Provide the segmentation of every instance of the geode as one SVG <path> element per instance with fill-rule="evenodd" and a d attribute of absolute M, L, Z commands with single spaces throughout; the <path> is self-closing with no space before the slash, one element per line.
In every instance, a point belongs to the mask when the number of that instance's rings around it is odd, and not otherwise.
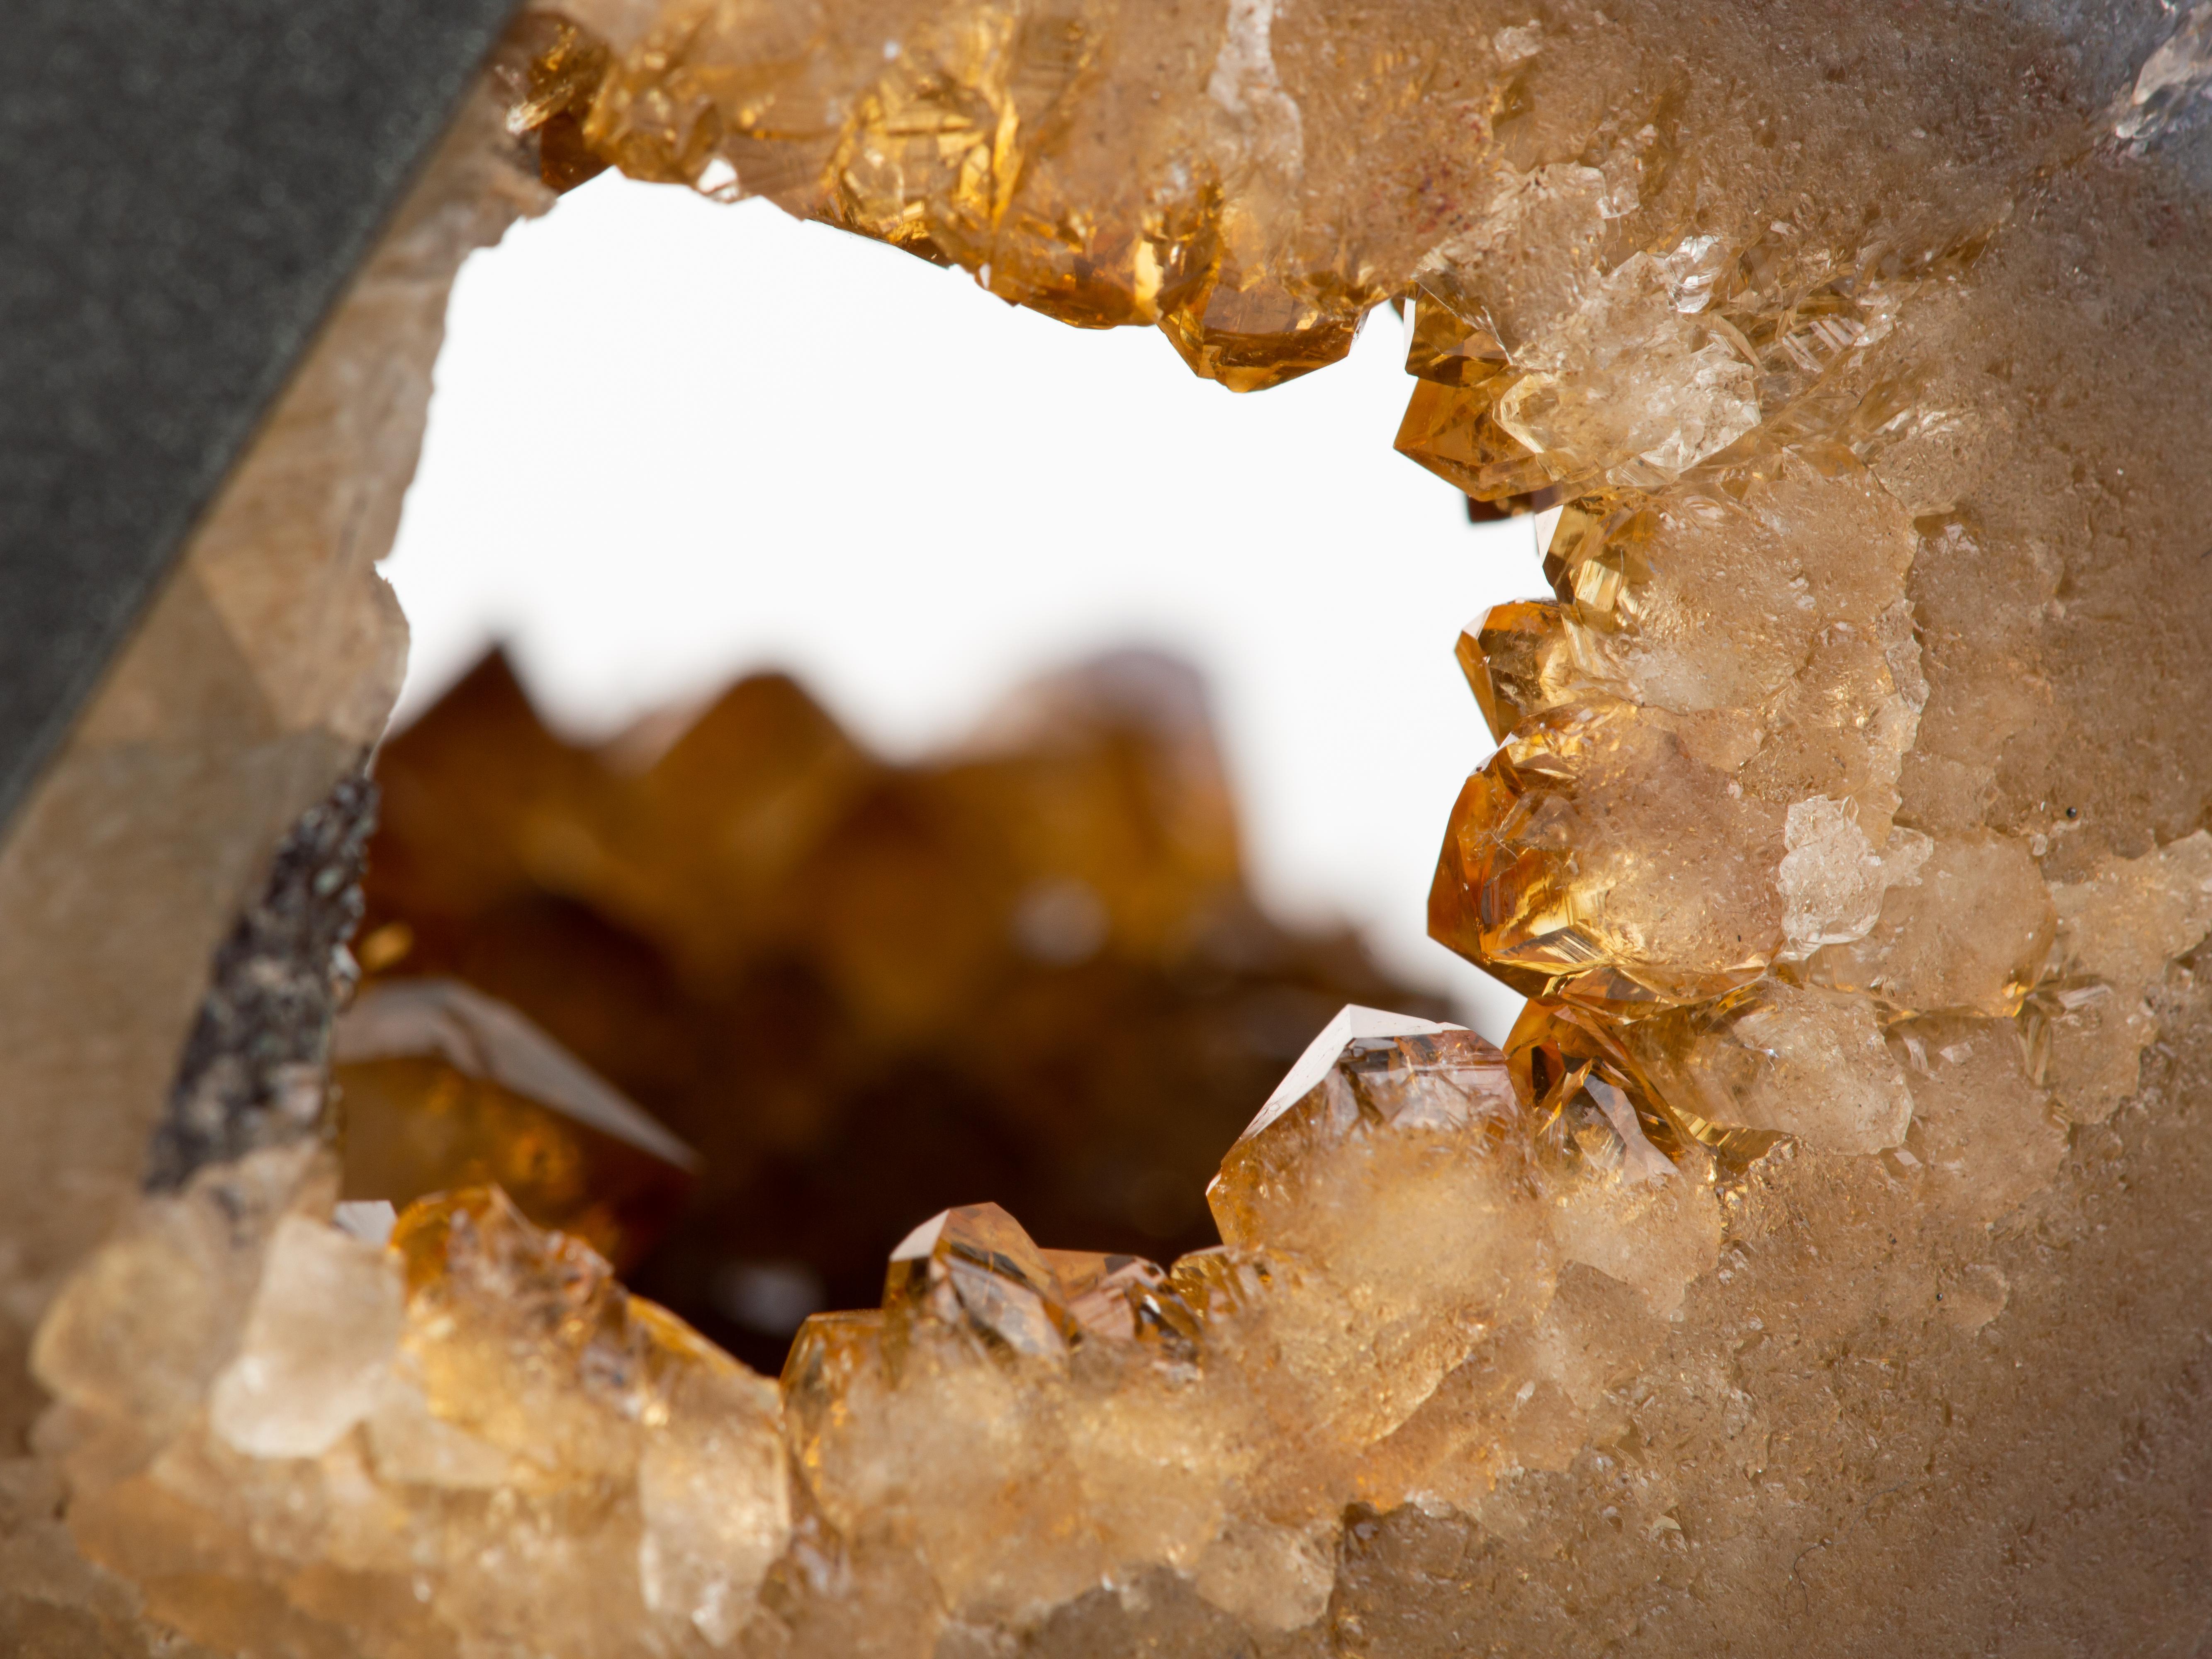
<path fill-rule="evenodd" d="M 2207 1635 L 2204 1263 L 2197 1207 L 2212 1172 L 2212 1045 L 2192 957 L 2211 925 L 2212 489 L 2197 459 L 2212 392 L 2212 8 L 1748 4 L 1189 8 L 1168 0 L 607 0 L 523 18 L 486 91 L 544 187 L 613 167 L 725 197 L 747 193 L 969 271 L 990 291 L 1081 325 L 1157 325 L 1196 373 L 1246 392 L 1328 366 L 1386 301 L 1407 313 L 1413 393 L 1396 445 L 1488 512 L 1549 511 L 1552 594 L 1475 619 L 1460 652 L 1500 746 L 1469 780 L 1444 834 L 1431 928 L 1529 999 L 1503 1049 L 1450 1025 L 1353 1006 L 1322 1032 L 1224 1159 L 1207 1197 L 1224 1243 L 1167 1264 L 1039 1244 L 994 1204 L 947 1211 L 893 1251 L 880 1308 L 809 1321 L 777 1386 L 737 1364 L 489 1188 L 420 1201 L 385 1239 L 333 1225 L 329 1170 L 312 1139 L 263 1146 L 131 1202 L 45 1306 L 34 1358 L 70 1540 L 151 1623 L 230 1651 L 997 1653 L 2196 1652 Z M 110 1127 L 149 1123 L 160 1088 L 86 1108 Z M 273 678 L 267 708 L 329 707 L 326 682 Z M 239 811 L 222 845 L 259 850 L 283 823 Z M 48 841 L 55 866 L 98 872 L 107 846 Z M 465 196 L 461 141 L 417 191 Z"/>

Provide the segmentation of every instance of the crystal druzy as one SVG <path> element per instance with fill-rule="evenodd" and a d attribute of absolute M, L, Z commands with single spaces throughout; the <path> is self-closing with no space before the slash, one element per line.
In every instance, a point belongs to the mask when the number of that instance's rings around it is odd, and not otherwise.
<path fill-rule="evenodd" d="M 509 201 L 604 169 L 778 204 L 969 271 L 990 292 L 1082 326 L 1157 325 L 1193 371 L 1244 392 L 1327 367 L 1388 301 L 1407 319 L 1411 400 L 1395 444 L 1488 514 L 1547 511 L 1552 592 L 1471 623 L 1459 653 L 1498 742 L 1443 827 L 1431 930 L 1529 998 L 1503 1050 L 1448 1024 L 1347 1007 L 1225 1153 L 1206 1197 L 1224 1243 L 1161 1263 L 1038 1240 L 988 1202 L 946 1211 L 891 1253 L 880 1307 L 811 1319 L 772 1384 L 617 1284 L 601 1257 L 482 1186 L 424 1198 L 385 1224 L 349 1206 L 313 1138 L 264 1146 L 100 1214 L 108 1241 L 79 1261 L 59 1234 L 19 1247 L 48 1410 L 10 1511 L 0 1609 L 45 1608 L 103 1653 L 173 1632 L 219 1651 L 358 1654 L 1214 1654 L 2195 1652 L 2209 1624 L 2203 1194 L 2212 1184 L 2212 1027 L 2193 958 L 2212 922 L 2212 487 L 2201 459 L 2212 403 L 2212 10 L 2156 6 L 1402 3 L 1364 9 L 1154 0 L 583 0 L 523 18 L 483 93 L 501 110 L 418 185 L 418 201 Z M 198 550 L 191 579 L 258 658 L 266 708 L 352 732 L 390 698 L 374 656 L 313 671 L 254 623 L 319 578 L 273 561 L 257 580 Z M 80 780 L 160 719 L 189 617 L 126 663 L 56 775 Z M 63 835 L 46 799 L 11 847 L 15 907 L 36 869 L 144 874 L 144 850 Z M 83 1121 L 143 1127 L 154 1108 L 92 1092 Z M 239 810 L 227 846 L 264 848 L 285 820 Z M 1395 613 L 1348 605 L 1345 627 L 1396 627 Z M 358 314 L 321 350 L 366 351 Z M 25 1179 L 70 1167 L 44 1139 Z"/>

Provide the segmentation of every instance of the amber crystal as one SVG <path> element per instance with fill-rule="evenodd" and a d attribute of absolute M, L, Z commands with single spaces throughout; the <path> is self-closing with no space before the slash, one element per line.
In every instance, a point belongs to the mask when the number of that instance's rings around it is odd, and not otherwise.
<path fill-rule="evenodd" d="M 1553 708 L 1516 728 L 1457 800 L 1430 902 L 1431 932 L 1522 992 L 1610 1007 L 1703 999 L 1757 978 L 1783 942 L 1781 899 L 1772 875 L 1781 856 L 1782 811 L 1747 794 L 1701 748 L 1698 729 L 1661 711 L 1601 697 Z"/>
<path fill-rule="evenodd" d="M 635 1265 L 672 1221 L 698 1168 L 696 1154 L 514 1011 L 453 980 L 388 981 L 372 987 L 339 1024 L 332 1054 L 343 1121 L 343 1196 L 349 1200 L 384 1200 L 403 1206 L 426 1194 L 489 1184 L 501 1188 L 534 1224 L 575 1237 L 622 1268 Z"/>
<path fill-rule="evenodd" d="M 1546 1141 L 1564 1157 L 1596 1158 L 1601 1166 L 1656 1170 L 1655 1158 L 1673 1161 L 1688 1138 L 1717 1143 L 1704 1121 L 1678 1117 L 1672 1103 L 1653 1084 L 1629 1042 L 1639 1023 L 1623 1023 L 1570 1003 L 1532 998 L 1509 1033 L 1504 1052 L 1515 1090 L 1533 1112 Z"/>
<path fill-rule="evenodd" d="M 1397 449 L 1479 501 L 1509 505 L 1522 512 L 1550 505 L 1560 493 L 1553 476 L 1518 439 L 1504 430 L 1494 418 L 1498 386 L 1492 381 L 1469 387 L 1423 381 L 1415 387 L 1395 442 Z"/>
<path fill-rule="evenodd" d="M 492 76 L 506 95 L 507 131 L 535 143 L 542 181 L 556 191 L 567 191 L 598 175 L 609 164 L 585 143 L 582 125 L 609 67 L 610 54 L 605 43 L 567 18 L 546 13 L 525 12 L 510 32 L 509 51 L 494 60 Z"/>
<path fill-rule="evenodd" d="M 1450 386 L 1475 387 L 1508 375 L 1510 359 L 1492 330 L 1481 322 L 1468 320 L 1439 299 L 1417 288 L 1405 302 L 1407 339 L 1406 373 L 1421 380 Z"/>
<path fill-rule="evenodd" d="M 1362 313 L 1334 312 L 1263 284 L 1249 290 L 1229 289 L 1217 283 L 1194 300 L 1169 312 L 1161 319 L 1161 328 L 1194 372 L 1236 392 L 1263 390 L 1341 360 L 1351 349 Z"/>
<path fill-rule="evenodd" d="M 1568 702 L 1580 675 L 1560 607 L 1553 602 L 1531 600 L 1496 605 L 1464 628 L 1455 645 L 1455 655 L 1493 737 L 1502 744 L 1525 719 Z"/>

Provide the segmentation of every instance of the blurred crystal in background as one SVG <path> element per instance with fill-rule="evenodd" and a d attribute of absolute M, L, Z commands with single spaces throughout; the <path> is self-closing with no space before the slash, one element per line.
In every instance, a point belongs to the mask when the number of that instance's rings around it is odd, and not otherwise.
<path fill-rule="evenodd" d="M 1386 310 L 1331 374 L 1243 398 L 1176 373 L 1151 331 L 1085 334 L 996 302 L 960 276 L 750 203 L 732 209 L 607 176 L 468 264 L 456 291 L 424 457 L 390 564 L 415 636 L 407 694 L 377 769 L 386 795 L 360 951 L 375 982 L 448 975 L 499 1000 L 698 1152 L 702 1165 L 681 1218 L 632 1277 L 756 1364 L 774 1369 L 790 1328 L 814 1307 L 872 1304 L 890 1246 L 946 1205 L 1001 1200 L 1043 1242 L 1169 1256 L 1212 1242 L 1204 1182 L 1287 1062 L 1346 1000 L 1462 1020 L 1502 1038 L 1519 1000 L 1425 937 L 1425 899 L 1449 802 L 1492 744 L 1453 656 L 1459 624 L 1498 599 L 1543 591 L 1528 520 L 1471 526 L 1461 496 L 1373 439 L 1404 402 L 1404 341 Z"/>

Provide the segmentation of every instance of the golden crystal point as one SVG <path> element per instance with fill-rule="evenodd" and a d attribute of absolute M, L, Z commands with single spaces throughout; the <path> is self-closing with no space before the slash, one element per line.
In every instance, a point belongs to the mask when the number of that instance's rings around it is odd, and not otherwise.
<path fill-rule="evenodd" d="M 1625 497 L 1595 495 L 1565 502 L 1544 555 L 1544 574 L 1562 605 L 1571 606 L 1578 620 L 1593 628 L 1612 632 L 1620 626 L 1620 604 L 1632 583 L 1650 577 L 1648 545 L 1657 526 L 1657 515 L 1638 495 Z"/>
<path fill-rule="evenodd" d="M 1530 599 L 1494 606 L 1467 626 L 1455 644 L 1455 655 L 1494 738 L 1501 742 L 1525 719 L 1569 701 L 1577 672 L 1559 605 Z"/>
<path fill-rule="evenodd" d="M 1538 1146 L 1574 1168 L 1587 1165 L 1602 1173 L 1650 1174 L 1658 1171 L 1654 1158 L 1680 1164 L 1693 1135 L 1651 1085 L 1649 1078 L 1621 1044 L 1613 1020 L 1574 1005 L 1531 999 L 1508 1036 L 1504 1060 L 1515 1088 L 1534 1117 Z"/>
<path fill-rule="evenodd" d="M 1510 360 L 1492 329 L 1483 323 L 1467 321 L 1434 295 L 1418 288 L 1407 300 L 1410 324 L 1406 371 L 1415 378 L 1451 386 L 1473 386 L 1495 379 L 1508 371 Z"/>
<path fill-rule="evenodd" d="M 1152 1343 L 1165 1355 L 1185 1359 L 1195 1357 L 1199 1337 L 1198 1316 L 1173 1289 L 1167 1272 L 1149 1260 L 1116 1253 L 1048 1250 L 1042 1252 L 1054 1273 L 1069 1314 L 1087 1340 Z"/>
<path fill-rule="evenodd" d="M 1491 762 L 1468 780 L 1454 808 L 1430 900 L 1431 935 L 1524 993 L 1619 1008 L 1704 1000 L 1758 977 L 1781 942 L 1782 908 L 1772 874 L 1782 855 L 1780 812 L 1733 790 L 1728 775 L 1697 758 L 1663 716 L 1617 700 L 1595 698 L 1542 712 L 1512 732 Z"/>
<path fill-rule="evenodd" d="M 949 1209 L 915 1230 L 892 1254 L 883 1304 L 892 1328 L 911 1340 L 920 1325 L 972 1333 L 990 1346 L 1031 1357 L 1063 1358 L 1078 1329 L 1050 1262 L 1012 1217 L 994 1203 Z"/>
<path fill-rule="evenodd" d="M 604 1259 L 583 1242 L 559 1232 L 533 1228 L 508 1196 L 496 1186 L 485 1185 L 432 1196 L 410 1205 L 398 1217 L 389 1243 L 405 1265 L 410 1291 L 444 1295 L 453 1285 L 522 1273 L 535 1279 L 535 1289 L 548 1291 L 566 1302 L 580 1297 L 585 1301 L 617 1293 Z"/>
<path fill-rule="evenodd" d="M 1494 410 L 1501 383 L 1495 379 L 1462 386 L 1425 380 L 1417 382 L 1395 441 L 1395 448 L 1479 501 L 1509 505 L 1555 489 L 1558 477 L 1546 462 L 1496 421 Z"/>
<path fill-rule="evenodd" d="M 505 1190 L 532 1223 L 580 1237 L 623 1270 L 639 1261 L 673 1219 L 698 1170 L 698 1156 L 513 1010 L 453 980 L 387 981 L 370 986 L 338 1024 L 332 1050 L 344 1117 L 343 1197 L 351 1200 L 384 1200 L 401 1207 L 430 1193 L 493 1184 Z"/>
<path fill-rule="evenodd" d="M 1571 1143 L 1576 1115 L 1566 1112 L 1593 1081 L 1612 1086 L 1632 1109 L 1642 1133 L 1654 1146 L 1678 1162 L 1686 1143 L 1694 1141 L 1738 1164 L 1755 1158 L 1776 1144 L 1782 1125 L 1760 1119 L 1752 1097 L 1759 1080 L 1747 1077 L 1763 1056 L 1747 1047 L 1761 1033 L 1756 1024 L 1738 1032 L 1711 1004 L 1624 1021 L 1591 1008 L 1539 998 L 1528 1002 L 1506 1040 L 1505 1054 L 1515 1087 L 1537 1114 L 1548 1142 Z M 1722 1000 L 1736 1015 L 1759 994 L 1754 988 Z M 1583 1101 L 1579 1120 L 1591 1122 L 1592 1103 Z"/>
<path fill-rule="evenodd" d="M 1342 315 L 1264 287 L 1243 292 L 1225 292 L 1218 289 L 1163 317 L 1159 325 L 1194 373 L 1238 392 L 1264 390 L 1342 360 L 1350 351 L 1364 314 L 1363 310 Z"/>
<path fill-rule="evenodd" d="M 666 1310 L 622 1290 L 605 1261 L 579 1239 L 533 1226 L 498 1187 L 479 1187 L 421 1200 L 399 1214 L 389 1243 L 404 1266 L 410 1309 L 410 1344 L 432 1381 L 431 1409 L 449 1421 L 502 1422 L 534 1392 L 561 1398 L 581 1389 L 581 1409 L 604 1409 L 648 1423 L 665 1419 L 668 1401 L 695 1369 L 712 1376 L 756 1378 Z M 520 1417 L 503 1432 L 528 1433 Z"/>
<path fill-rule="evenodd" d="M 1370 1137 L 1445 1135 L 1475 1148 L 1510 1136 L 1520 1116 L 1500 1051 L 1473 1032 L 1368 1010 L 1350 1010 L 1322 1036 L 1327 1070 L 1306 1084 L 1314 1060 L 1325 1057 L 1310 1049 L 1275 1098 L 1229 1152 L 1207 1196 L 1224 1239 L 1231 1246 L 1291 1245 L 1304 1231 L 1300 1215 L 1316 1203 L 1309 1183 L 1341 1181 L 1345 1158 L 1365 1158 L 1363 1145 Z"/>

